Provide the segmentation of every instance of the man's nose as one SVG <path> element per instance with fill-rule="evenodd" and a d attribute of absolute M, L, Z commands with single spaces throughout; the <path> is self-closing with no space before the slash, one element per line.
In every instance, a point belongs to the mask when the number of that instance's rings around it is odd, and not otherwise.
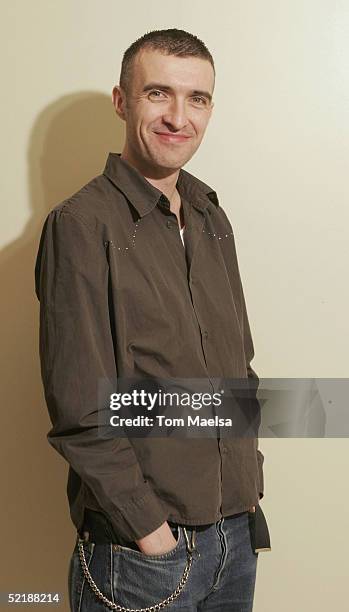
<path fill-rule="evenodd" d="M 187 124 L 188 120 L 186 110 L 184 104 L 178 101 L 172 101 L 170 105 L 167 109 L 167 112 L 163 115 L 163 119 L 166 124 L 176 130 L 180 130 Z"/>

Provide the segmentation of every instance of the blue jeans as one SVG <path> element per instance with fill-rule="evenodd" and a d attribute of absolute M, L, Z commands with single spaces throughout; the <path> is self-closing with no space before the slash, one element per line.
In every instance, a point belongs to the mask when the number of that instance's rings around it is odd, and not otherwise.
<path fill-rule="evenodd" d="M 258 554 L 252 550 L 249 526 L 249 511 L 227 518 L 223 518 L 203 531 L 183 527 L 171 527 L 177 539 L 177 544 L 170 552 L 160 555 L 148 556 L 137 550 L 113 544 L 96 544 L 92 542 L 84 542 L 83 548 L 87 569 L 100 592 L 110 601 L 126 608 L 138 609 L 153 606 L 176 593 L 176 589 L 183 579 L 178 595 L 173 597 L 168 605 L 161 609 L 171 612 L 177 610 L 185 611 L 248 612 L 252 612 L 256 575 Z M 96 595 L 82 569 L 79 553 L 77 536 L 75 547 L 70 561 L 68 583 L 71 612 L 106 612 L 112 609 Z M 184 574 L 187 567 L 188 575 Z M 190 563 L 188 572 L 188 559 Z"/>

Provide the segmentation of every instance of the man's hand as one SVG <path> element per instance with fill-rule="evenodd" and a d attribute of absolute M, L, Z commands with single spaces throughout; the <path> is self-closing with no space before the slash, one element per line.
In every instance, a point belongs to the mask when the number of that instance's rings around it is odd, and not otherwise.
<path fill-rule="evenodd" d="M 160 555 L 171 551 L 176 545 L 176 540 L 166 520 L 157 530 L 136 541 L 139 548 L 145 555 Z M 248 509 L 249 512 L 255 512 L 255 506 L 253 506 Z"/>
<path fill-rule="evenodd" d="M 158 529 L 136 541 L 139 548 L 145 555 L 159 555 L 164 554 L 170 551 L 175 548 L 176 544 L 176 540 L 166 520 Z"/>

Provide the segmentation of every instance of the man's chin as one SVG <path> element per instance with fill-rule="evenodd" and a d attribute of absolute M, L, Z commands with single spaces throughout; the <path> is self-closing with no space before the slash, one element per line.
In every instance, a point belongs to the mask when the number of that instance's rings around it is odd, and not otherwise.
<path fill-rule="evenodd" d="M 169 152 L 165 154 L 160 154 L 158 153 L 153 155 L 153 160 L 157 167 L 161 167 L 165 170 L 169 170 L 176 171 L 182 168 L 191 158 L 193 154 L 189 155 L 180 155 L 174 151 L 173 153 Z"/>

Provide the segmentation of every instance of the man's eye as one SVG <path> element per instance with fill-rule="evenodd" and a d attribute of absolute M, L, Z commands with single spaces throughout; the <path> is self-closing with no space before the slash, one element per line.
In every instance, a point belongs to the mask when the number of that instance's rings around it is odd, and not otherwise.
<path fill-rule="evenodd" d="M 202 97 L 198 96 L 194 96 L 193 98 L 194 102 L 199 102 L 197 103 L 205 105 L 206 103 L 206 99 Z"/>
<path fill-rule="evenodd" d="M 152 90 L 149 94 L 149 95 L 153 95 L 154 97 L 158 98 L 164 93 L 158 90 Z"/>

